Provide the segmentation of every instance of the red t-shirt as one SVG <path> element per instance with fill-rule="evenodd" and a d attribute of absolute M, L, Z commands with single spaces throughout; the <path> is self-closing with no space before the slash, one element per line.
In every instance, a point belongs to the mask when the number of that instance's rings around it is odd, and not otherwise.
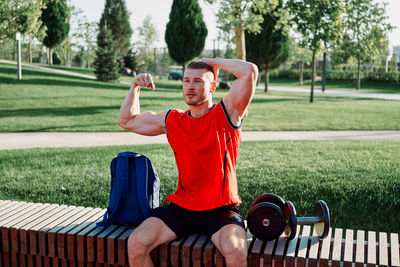
<path fill-rule="evenodd" d="M 190 111 L 180 112 L 177 110 L 170 110 L 166 116 L 167 135 L 168 141 L 174 153 L 179 175 L 178 186 L 176 192 L 167 196 L 166 200 L 174 203 L 186 209 L 200 211 L 212 209 L 226 205 L 242 203 L 238 195 L 236 173 L 236 161 L 239 147 L 241 140 L 241 125 L 235 127 L 231 122 L 222 101 L 215 105 L 208 112 L 200 117 L 195 118 L 190 116 Z"/>

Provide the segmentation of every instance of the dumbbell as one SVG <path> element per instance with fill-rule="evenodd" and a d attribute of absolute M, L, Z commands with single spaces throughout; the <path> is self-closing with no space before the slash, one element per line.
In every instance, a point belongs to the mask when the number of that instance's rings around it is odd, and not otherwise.
<path fill-rule="evenodd" d="M 321 200 L 315 205 L 314 216 L 310 217 L 297 218 L 295 207 L 290 201 L 284 202 L 282 198 L 273 194 L 266 194 L 257 198 L 253 203 L 247 217 L 248 227 L 251 233 L 258 238 L 267 241 L 276 239 L 284 232 L 289 240 L 295 237 L 297 229 L 297 224 L 305 224 L 314 223 L 314 227 L 318 236 L 321 238 L 325 238 L 329 231 L 330 221 L 329 210 L 325 202 Z"/>
<path fill-rule="evenodd" d="M 272 194 L 265 194 L 257 198 L 252 204 L 252 206 L 248 214 L 247 219 L 248 228 L 251 233 L 258 238 L 262 240 L 273 240 L 277 238 L 282 234 L 285 229 L 287 225 L 283 212 L 283 210 L 285 203 L 283 199 L 276 195 Z"/>
<path fill-rule="evenodd" d="M 330 225 L 330 217 L 329 210 L 327 204 L 323 200 L 319 200 L 314 207 L 314 212 L 313 217 L 297 217 L 295 208 L 292 202 L 288 201 L 284 204 L 283 211 L 284 215 L 286 219 L 287 226 L 285 230 L 285 234 L 286 234 L 289 240 L 295 238 L 297 229 L 297 224 L 314 224 L 314 228 L 317 235 L 319 237 L 322 239 L 328 236 Z"/>

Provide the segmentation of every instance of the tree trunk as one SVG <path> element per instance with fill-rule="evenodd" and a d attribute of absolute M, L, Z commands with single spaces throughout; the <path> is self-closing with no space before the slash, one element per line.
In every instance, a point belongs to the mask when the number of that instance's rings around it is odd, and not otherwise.
<path fill-rule="evenodd" d="M 358 63 L 358 67 L 357 80 L 356 89 L 359 90 L 360 88 L 361 72 L 361 61 L 359 58 Z"/>
<path fill-rule="evenodd" d="M 269 80 L 269 71 L 268 67 L 266 67 L 265 72 L 265 87 L 264 92 L 266 93 L 268 92 Z"/>
<path fill-rule="evenodd" d="M 236 50 L 236 55 L 238 59 L 246 60 L 245 40 L 244 31 L 244 30 L 240 28 L 235 28 Z"/>
<path fill-rule="evenodd" d="M 311 88 L 310 99 L 310 103 L 314 102 L 313 101 L 314 91 L 315 75 L 315 58 L 316 50 L 313 50 L 312 61 L 312 75 Z"/>
<path fill-rule="evenodd" d="M 28 51 L 29 57 L 29 63 L 32 63 L 33 59 L 32 52 L 32 42 L 30 38 L 29 41 Z"/>
<path fill-rule="evenodd" d="M 299 62 L 300 75 L 299 76 L 299 85 L 302 86 L 303 84 L 303 62 L 301 59 Z"/>
<path fill-rule="evenodd" d="M 48 48 L 48 63 L 49 65 L 53 65 L 53 52 L 52 48 Z"/>
<path fill-rule="evenodd" d="M 185 63 L 182 63 L 182 82 L 183 80 L 185 69 Z"/>

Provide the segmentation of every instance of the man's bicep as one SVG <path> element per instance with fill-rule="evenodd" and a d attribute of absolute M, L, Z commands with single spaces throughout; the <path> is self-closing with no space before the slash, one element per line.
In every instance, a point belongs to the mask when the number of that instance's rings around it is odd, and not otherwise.
<path fill-rule="evenodd" d="M 166 131 L 165 121 L 165 117 L 168 111 L 164 111 L 159 113 L 156 113 L 151 111 L 147 111 L 139 114 L 129 121 L 124 128 L 136 133 L 149 136 L 164 134 Z"/>
<path fill-rule="evenodd" d="M 247 79 L 241 80 L 238 79 L 232 83 L 231 87 L 227 96 L 228 104 L 227 108 L 229 114 L 237 114 L 240 116 L 242 116 L 250 103 L 252 98 L 254 94 L 254 86 L 251 79 Z"/>

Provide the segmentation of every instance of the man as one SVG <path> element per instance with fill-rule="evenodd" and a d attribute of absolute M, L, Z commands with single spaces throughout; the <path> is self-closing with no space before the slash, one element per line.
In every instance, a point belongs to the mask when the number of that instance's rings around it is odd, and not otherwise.
<path fill-rule="evenodd" d="M 151 74 L 140 74 L 134 80 L 130 90 L 121 107 L 118 125 L 135 133 L 149 136 L 165 134 L 174 153 L 179 173 L 178 188 L 174 194 L 169 195 L 166 199 L 170 204 L 157 208 L 131 235 L 128 240 L 128 253 L 130 266 L 153 266 L 150 255 L 151 250 L 164 243 L 182 237 L 196 231 L 206 232 L 225 258 L 227 266 L 247 266 L 247 242 L 243 219 L 237 212 L 237 205 L 241 203 L 238 193 L 235 169 L 238 149 L 241 141 L 241 122 L 254 93 L 259 70 L 254 64 L 239 60 L 217 58 L 213 59 L 203 59 L 192 62 L 188 65 L 183 77 L 183 98 L 189 107 L 188 111 L 169 110 L 158 113 L 148 111 L 140 112 L 139 91 L 141 87 L 155 88 Z M 219 69 L 224 69 L 234 74 L 238 78 L 232 83 L 229 93 L 217 104 L 212 103 L 212 94 L 216 88 L 216 81 Z"/>

